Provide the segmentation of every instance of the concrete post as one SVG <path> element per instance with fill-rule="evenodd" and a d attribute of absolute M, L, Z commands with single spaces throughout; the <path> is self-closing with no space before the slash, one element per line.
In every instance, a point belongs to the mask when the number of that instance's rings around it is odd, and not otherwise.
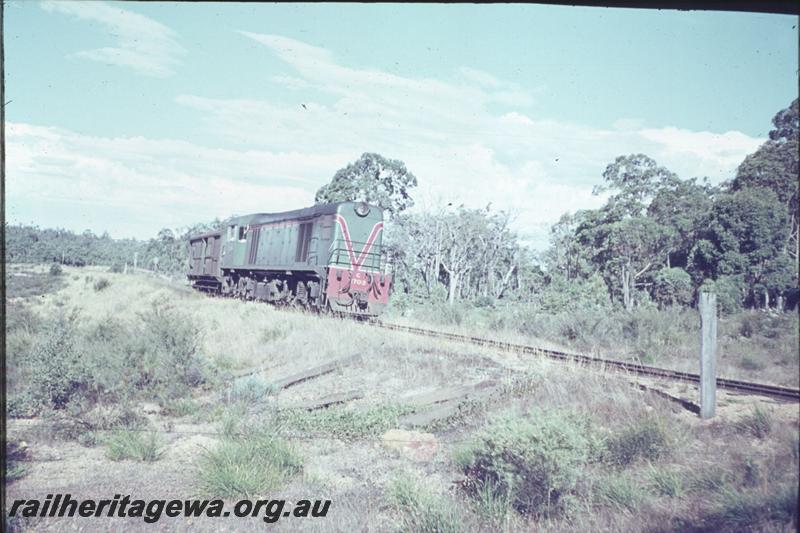
<path fill-rule="evenodd" d="M 716 294 L 704 292 L 700 294 L 699 307 L 701 322 L 700 371 L 700 418 L 707 419 L 713 417 L 715 413 L 716 397 L 716 362 L 717 340 L 717 313 Z"/>

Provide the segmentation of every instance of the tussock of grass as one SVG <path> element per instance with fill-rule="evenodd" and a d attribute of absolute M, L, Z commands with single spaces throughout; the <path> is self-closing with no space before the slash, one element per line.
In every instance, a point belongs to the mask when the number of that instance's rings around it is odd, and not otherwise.
<path fill-rule="evenodd" d="M 179 399 L 170 400 L 165 403 L 163 407 L 162 412 L 166 415 L 180 418 L 181 417 L 197 414 L 199 410 L 199 406 L 194 400 L 187 398 L 177 398 Z"/>
<path fill-rule="evenodd" d="M 689 477 L 688 484 L 688 488 L 692 491 L 696 492 L 703 491 L 708 491 L 715 492 L 724 490 L 731 482 L 733 476 L 727 472 L 722 468 L 718 466 L 697 470 Z"/>
<path fill-rule="evenodd" d="M 491 484 L 485 484 L 477 489 L 474 498 L 474 508 L 477 515 L 494 530 L 504 531 L 508 529 L 514 517 L 512 502 L 510 494 L 508 491 L 499 490 Z"/>
<path fill-rule="evenodd" d="M 601 505 L 612 506 L 622 510 L 634 511 L 638 510 L 644 499 L 643 489 L 632 479 L 628 476 L 624 475 L 612 475 L 601 479 L 595 484 L 595 497 Z"/>
<path fill-rule="evenodd" d="M 736 428 L 740 431 L 750 434 L 762 440 L 771 433 L 774 423 L 774 418 L 771 412 L 758 406 L 757 406 L 749 413 L 736 422 Z"/>
<path fill-rule="evenodd" d="M 780 530 L 793 522 L 796 528 L 798 512 L 798 490 L 797 483 L 792 484 L 772 485 L 768 493 L 749 491 L 744 491 L 734 488 L 729 488 L 718 494 L 717 501 L 712 510 L 702 517 L 701 521 L 705 530 L 722 531 L 735 531 Z"/>
<path fill-rule="evenodd" d="M 286 440 L 267 429 L 260 429 L 241 435 L 224 437 L 218 445 L 205 453 L 200 462 L 197 472 L 197 478 L 200 491 L 210 497 L 250 497 L 264 496 L 281 485 L 301 470 L 301 461 L 294 449 Z"/>
<path fill-rule="evenodd" d="M 667 454 L 670 449 L 670 442 L 665 428 L 659 420 L 651 417 L 647 417 L 638 420 L 628 427 L 613 435 L 607 440 L 605 456 L 608 462 L 621 466 L 629 465 L 639 459 L 656 460 Z"/>
<path fill-rule="evenodd" d="M 420 486 L 410 477 L 403 476 L 396 479 L 388 488 L 388 499 L 393 508 L 399 511 L 399 529 L 404 532 L 427 533 L 459 533 L 467 529 L 464 519 L 464 512 L 453 501 L 438 495 Z"/>
<path fill-rule="evenodd" d="M 241 431 L 242 423 L 247 414 L 247 406 L 242 403 L 236 403 L 223 410 L 219 415 L 221 431 L 226 437 L 236 437 Z"/>
<path fill-rule="evenodd" d="M 649 470 L 649 477 L 651 486 L 656 493 L 660 495 L 674 498 L 682 496 L 685 491 L 685 482 L 682 474 L 678 471 L 673 469 L 662 467 L 651 466 Z"/>
<path fill-rule="evenodd" d="M 118 461 L 128 459 L 145 462 L 153 462 L 158 460 L 163 453 L 162 445 L 157 432 L 122 429 L 110 434 L 106 439 L 106 454 L 108 458 L 114 461 Z"/>

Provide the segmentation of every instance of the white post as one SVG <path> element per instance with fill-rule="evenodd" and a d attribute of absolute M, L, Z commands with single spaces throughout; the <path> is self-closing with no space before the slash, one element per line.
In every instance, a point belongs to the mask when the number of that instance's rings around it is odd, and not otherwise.
<path fill-rule="evenodd" d="M 700 371 L 700 415 L 704 420 L 715 416 L 716 392 L 716 370 L 717 326 L 717 315 L 716 294 L 704 292 L 700 294 L 699 307 L 701 322 Z"/>

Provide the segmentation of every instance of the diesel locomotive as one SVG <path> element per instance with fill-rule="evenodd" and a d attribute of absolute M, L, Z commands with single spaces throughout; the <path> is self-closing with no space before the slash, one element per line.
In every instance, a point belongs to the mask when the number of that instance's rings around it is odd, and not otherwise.
<path fill-rule="evenodd" d="M 250 300 L 295 305 L 326 311 L 366 317 L 377 316 L 387 306 L 392 277 L 383 268 L 382 254 L 383 210 L 363 202 L 339 202 L 279 213 L 265 213 L 234 217 L 225 221 L 220 230 L 189 237 L 189 252 L 188 277 L 192 286 L 198 290 Z"/>

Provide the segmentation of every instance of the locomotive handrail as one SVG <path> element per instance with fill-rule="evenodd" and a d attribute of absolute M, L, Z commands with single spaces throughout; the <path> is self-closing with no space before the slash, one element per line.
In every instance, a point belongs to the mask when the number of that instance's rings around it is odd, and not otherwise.
<path fill-rule="evenodd" d="M 363 257 L 362 266 L 367 266 L 379 270 L 382 268 L 382 263 L 383 251 L 381 245 L 375 245 L 365 254 L 354 251 L 355 257 Z M 348 249 L 344 247 L 338 247 L 331 250 L 329 255 L 327 264 L 337 266 L 352 266 L 350 257 L 350 253 Z M 354 241 L 350 241 L 354 245 L 363 247 L 366 243 Z"/>

